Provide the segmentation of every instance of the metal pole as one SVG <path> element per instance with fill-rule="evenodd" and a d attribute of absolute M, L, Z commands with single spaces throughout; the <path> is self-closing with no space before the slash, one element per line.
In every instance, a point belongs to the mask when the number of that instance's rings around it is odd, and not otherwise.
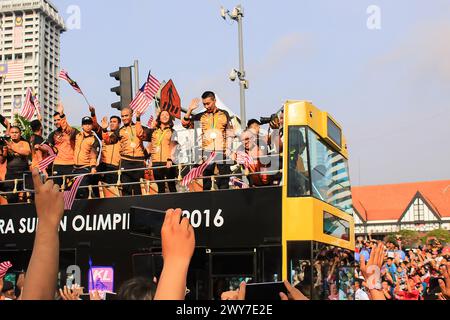
<path fill-rule="evenodd" d="M 243 18 L 242 5 L 237 5 L 238 13 L 238 22 L 239 44 L 239 60 L 240 68 L 239 66 L 240 78 L 240 100 L 241 118 L 241 122 L 242 126 L 246 126 L 246 117 L 245 94 L 246 89 L 245 82 L 242 80 L 245 79 L 244 56 L 243 37 Z"/>
<path fill-rule="evenodd" d="M 140 87 L 139 74 L 139 61 L 137 60 L 134 61 L 135 77 L 135 89 L 133 90 L 134 94 L 133 96 L 135 97 Z"/>

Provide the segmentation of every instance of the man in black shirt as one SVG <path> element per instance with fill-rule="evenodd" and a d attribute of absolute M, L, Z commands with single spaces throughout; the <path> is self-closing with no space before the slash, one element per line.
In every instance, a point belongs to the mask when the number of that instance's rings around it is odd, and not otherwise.
<path fill-rule="evenodd" d="M 21 137 L 21 128 L 13 126 L 10 130 L 11 139 L 5 142 L 0 155 L 0 163 L 7 163 L 7 168 L 5 180 L 13 180 L 17 179 L 19 180 L 23 178 L 23 173 L 29 171 L 29 165 L 28 161 L 31 154 L 31 149 L 29 143 Z M 3 185 L 3 191 L 8 192 L 13 191 L 15 187 L 15 182 L 8 182 Z M 7 197 L 9 203 L 14 203 L 18 202 L 18 194 L 9 194 Z M 22 182 L 17 184 L 17 190 L 22 190 Z"/>

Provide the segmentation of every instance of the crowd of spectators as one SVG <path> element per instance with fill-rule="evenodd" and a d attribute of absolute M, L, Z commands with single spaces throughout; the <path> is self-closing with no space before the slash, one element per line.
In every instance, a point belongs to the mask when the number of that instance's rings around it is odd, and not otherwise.
<path fill-rule="evenodd" d="M 375 289 L 382 293 L 378 298 L 389 300 L 445 300 L 450 299 L 450 280 L 448 272 L 450 265 L 450 248 L 434 237 L 427 238 L 425 244 L 406 248 L 402 246 L 403 242 L 399 236 L 395 242 L 391 241 L 380 242 L 371 238 L 367 240 L 358 237 L 355 258 L 356 262 L 354 274 L 356 291 L 355 300 L 367 300 L 376 298 L 371 293 Z M 365 261 L 370 261 L 378 247 L 380 257 L 376 268 L 372 270 L 365 269 Z"/>

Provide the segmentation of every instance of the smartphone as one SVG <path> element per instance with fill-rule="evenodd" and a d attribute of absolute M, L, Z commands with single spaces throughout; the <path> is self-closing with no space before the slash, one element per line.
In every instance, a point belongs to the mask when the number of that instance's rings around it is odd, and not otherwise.
<path fill-rule="evenodd" d="M 142 236 L 154 239 L 161 239 L 161 230 L 165 217 L 166 212 L 158 210 L 136 207 L 130 207 L 130 233 L 134 235 Z"/>
<path fill-rule="evenodd" d="M 117 295 L 116 293 L 106 292 L 105 295 L 105 299 L 106 301 L 111 300 L 115 300 L 117 299 Z"/>
<path fill-rule="evenodd" d="M 89 293 L 87 294 L 81 294 L 79 297 L 80 299 L 86 301 L 90 301 L 90 295 Z"/>
<path fill-rule="evenodd" d="M 24 191 L 31 192 L 35 191 L 34 190 L 34 184 L 31 171 L 23 174 L 24 187 Z M 44 183 L 46 182 L 46 178 L 44 174 L 40 173 L 40 179 L 42 183 Z"/>
<path fill-rule="evenodd" d="M 279 293 L 282 292 L 287 295 L 287 289 L 284 282 L 273 282 L 269 283 L 246 284 L 246 300 L 254 301 L 257 300 L 263 300 L 268 301 L 266 300 L 276 301 L 281 300 Z"/>

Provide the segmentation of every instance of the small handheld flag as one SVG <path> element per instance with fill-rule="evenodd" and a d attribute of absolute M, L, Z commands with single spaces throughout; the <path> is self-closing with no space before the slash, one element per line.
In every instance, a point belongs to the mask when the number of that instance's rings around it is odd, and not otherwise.
<path fill-rule="evenodd" d="M 1 279 L 5 276 L 7 272 L 12 266 L 11 262 L 7 261 L 8 262 L 4 262 L 0 263 L 0 279 Z"/>
<path fill-rule="evenodd" d="M 40 147 L 44 151 L 48 154 L 48 156 L 39 162 L 38 167 L 41 172 L 44 172 L 48 167 L 51 163 L 53 163 L 57 156 L 57 155 L 53 148 L 48 145 L 45 144 L 41 144 Z"/>
<path fill-rule="evenodd" d="M 83 93 L 81 89 L 77 83 L 73 80 L 71 79 L 66 70 L 61 70 L 59 75 L 60 79 L 62 79 L 68 82 L 72 87 L 75 91 L 83 95 Z"/>
<path fill-rule="evenodd" d="M 130 107 L 135 113 L 139 113 L 143 114 L 148 108 L 151 102 L 154 100 L 155 96 L 159 89 L 161 85 L 159 81 L 149 73 L 146 83 L 142 87 L 138 92 L 136 96 L 131 103 Z"/>
<path fill-rule="evenodd" d="M 187 186 L 194 180 L 202 176 L 207 167 L 213 162 L 216 156 L 216 152 L 212 152 L 210 156 L 203 164 L 198 167 L 191 170 L 183 179 L 181 183 L 181 185 L 186 187 Z"/>
<path fill-rule="evenodd" d="M 64 192 L 64 202 L 65 206 L 64 210 L 72 210 L 72 207 L 76 197 L 77 192 L 82 181 L 85 175 L 82 175 L 72 179 L 72 185 L 70 190 Z"/>

